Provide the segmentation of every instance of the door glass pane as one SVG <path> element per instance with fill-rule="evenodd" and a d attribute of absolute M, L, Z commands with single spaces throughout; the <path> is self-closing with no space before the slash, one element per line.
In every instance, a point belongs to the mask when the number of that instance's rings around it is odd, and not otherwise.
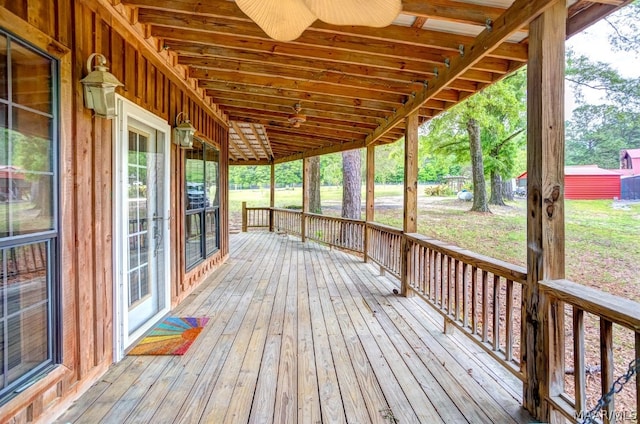
<path fill-rule="evenodd" d="M 14 40 L 11 45 L 11 66 L 13 102 L 46 113 L 51 113 L 52 109 L 52 65 L 51 60 L 35 52 L 29 48 Z"/>
<path fill-rule="evenodd" d="M 206 205 L 206 198 L 204 182 L 205 182 L 204 170 L 203 151 L 201 146 L 199 149 L 188 150 L 186 154 L 186 210 L 192 210 L 203 209 Z"/>
<path fill-rule="evenodd" d="M 206 154 L 206 162 L 205 166 L 206 172 L 206 178 L 207 196 L 208 202 L 207 206 L 219 206 L 219 193 L 218 189 L 219 167 L 219 154 L 217 150 L 208 146 L 207 145 Z"/>
<path fill-rule="evenodd" d="M 0 35 L 0 99 L 8 100 L 8 52 L 7 37 L 1 34 Z"/>
<path fill-rule="evenodd" d="M 6 352 L 8 363 L 7 382 L 9 383 L 19 378 L 44 361 L 50 359 L 49 340 L 48 330 L 49 326 L 49 301 L 48 284 L 50 280 L 48 273 L 48 251 L 46 242 L 42 242 L 5 249 L 3 253 L 5 275 L 3 279 L 6 305 L 6 313 L 2 318 L 6 319 L 7 331 L 7 347 Z"/>
<path fill-rule="evenodd" d="M 202 232 L 201 227 L 201 213 L 191 214 L 186 216 L 186 263 L 188 268 L 198 262 L 202 257 L 202 253 L 201 236 Z"/>
<path fill-rule="evenodd" d="M 219 246 L 218 239 L 219 226 L 218 217 L 219 210 L 217 209 L 207 211 L 206 215 L 205 230 L 206 244 L 207 256 L 218 250 Z"/>

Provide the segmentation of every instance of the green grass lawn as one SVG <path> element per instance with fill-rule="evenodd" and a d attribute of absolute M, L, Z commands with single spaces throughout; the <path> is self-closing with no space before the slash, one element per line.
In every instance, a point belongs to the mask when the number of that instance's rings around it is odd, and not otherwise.
<path fill-rule="evenodd" d="M 588 201 L 566 200 L 566 277 L 576 282 L 609 291 L 640 302 L 640 203 L 630 204 L 624 207 L 614 207 L 613 201 Z M 469 212 L 470 203 L 451 198 L 432 198 L 422 195 L 423 190 L 419 190 L 419 232 L 426 235 L 463 247 L 476 252 L 522 266 L 526 266 L 526 205 L 524 200 L 509 203 L 506 207 L 491 207 L 493 214 L 481 214 Z M 402 227 L 402 186 L 376 186 L 376 221 L 396 227 Z M 259 190 L 230 191 L 231 209 L 231 220 L 238 220 L 242 200 L 247 201 L 248 206 L 267 206 L 269 202 L 269 189 Z M 340 215 L 342 188 L 323 187 L 321 193 L 323 212 L 328 215 Z M 302 205 L 302 194 L 300 188 L 276 191 L 276 207 Z"/>

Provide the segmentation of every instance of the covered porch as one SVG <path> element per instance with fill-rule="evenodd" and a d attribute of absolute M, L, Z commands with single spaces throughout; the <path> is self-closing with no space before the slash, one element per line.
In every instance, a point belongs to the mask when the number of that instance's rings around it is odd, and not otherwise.
<path fill-rule="evenodd" d="M 407 298 L 392 293 L 399 287 L 396 279 L 382 275 L 377 268 L 350 254 L 315 243 L 307 243 L 281 232 L 252 231 L 231 236 L 231 258 L 172 313 L 177 316 L 207 316 L 212 319 L 185 356 L 129 356 L 114 366 L 60 418 L 57 422 L 178 422 L 337 423 L 341 422 L 422 423 L 497 423 L 530 422 L 531 418 L 521 405 L 522 382 L 487 353 L 459 333 L 450 335 L 443 333 L 443 318 L 418 297 Z"/>

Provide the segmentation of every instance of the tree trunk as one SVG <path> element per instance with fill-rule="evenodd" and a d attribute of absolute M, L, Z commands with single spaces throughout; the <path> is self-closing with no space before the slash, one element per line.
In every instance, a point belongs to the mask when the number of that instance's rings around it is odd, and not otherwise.
<path fill-rule="evenodd" d="M 512 183 L 512 179 L 510 179 L 506 181 L 503 181 L 502 186 L 502 195 L 504 200 L 513 201 L 514 201 L 514 188 Z"/>
<path fill-rule="evenodd" d="M 503 198 L 503 190 L 502 179 L 500 175 L 495 171 L 491 171 L 491 194 L 489 204 L 494 205 L 505 206 Z"/>
<path fill-rule="evenodd" d="M 472 118 L 467 121 L 467 130 L 469 135 L 471 159 L 472 164 L 473 188 L 474 196 L 471 211 L 484 212 L 490 212 L 487 202 L 486 187 L 484 173 L 482 150 L 480 135 L 480 129 L 478 123 L 475 119 Z"/>
<path fill-rule="evenodd" d="M 321 205 L 320 188 L 320 156 L 316 156 L 308 158 L 310 172 L 309 183 L 309 213 L 320 214 L 322 213 Z"/>
<path fill-rule="evenodd" d="M 350 150 L 342 153 L 343 161 L 343 190 L 342 213 L 342 217 L 346 218 L 357 219 L 361 219 L 361 159 L 359 150 Z"/>

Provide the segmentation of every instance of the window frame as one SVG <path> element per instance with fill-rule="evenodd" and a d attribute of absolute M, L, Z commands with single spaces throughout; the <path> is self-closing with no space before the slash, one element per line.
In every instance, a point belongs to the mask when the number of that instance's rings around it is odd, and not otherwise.
<path fill-rule="evenodd" d="M 184 246 L 184 255 L 186 272 L 190 271 L 215 254 L 220 251 L 220 202 L 216 203 L 212 202 L 207 206 L 208 198 L 205 193 L 205 201 L 202 208 L 189 209 L 188 184 L 193 183 L 188 181 L 187 172 L 187 160 L 194 160 L 185 155 L 184 164 L 185 174 L 184 179 L 185 211 L 184 215 L 185 219 Z M 212 162 L 207 160 L 207 151 L 212 150 L 217 153 L 216 170 L 216 193 L 219 200 L 220 196 L 220 149 L 213 144 L 201 139 L 198 139 L 194 141 L 194 149 L 199 149 L 202 153 L 203 190 L 206 194 L 210 188 L 207 184 L 206 178 L 207 174 L 207 162 Z M 188 220 L 195 215 L 199 215 L 199 220 L 200 244 L 199 242 L 200 255 L 197 257 L 190 258 L 187 246 L 189 239 L 189 234 L 186 229 Z M 207 215 L 212 212 L 215 220 L 215 241 L 213 249 L 209 250 L 207 243 Z"/>
<path fill-rule="evenodd" d="M 7 129 L 13 130 L 13 112 L 15 108 L 42 116 L 50 117 L 51 121 L 51 185 L 50 189 L 51 213 L 51 228 L 44 230 L 9 236 L 0 238 L 0 250 L 5 251 L 31 245 L 44 244 L 46 251 L 46 299 L 39 302 L 46 303 L 47 333 L 46 347 L 47 357 L 12 382 L 5 385 L 6 374 L 13 368 L 8 368 L 8 357 L 0 366 L 0 405 L 4 405 L 36 381 L 49 372 L 62 361 L 62 305 L 61 270 L 59 253 L 61 248 L 61 221 L 60 204 L 61 182 L 60 177 L 61 139 L 60 135 L 61 127 L 60 117 L 61 113 L 61 77 L 63 73 L 61 58 L 52 55 L 28 40 L 0 27 L 0 36 L 7 38 L 7 56 L 5 60 L 7 65 L 7 99 L 0 99 L 0 103 L 7 108 Z M 14 43 L 50 61 L 51 77 L 50 91 L 51 109 L 49 113 L 19 103 L 8 94 L 12 92 L 11 48 Z M 7 261 L 2 254 L 0 258 L 1 280 L 7 278 Z M 0 322 L 6 331 L 10 314 L 5 309 Z M 18 308 L 20 312 L 31 309 L 33 305 Z M 0 346 L 3 357 L 8 353 L 4 346 Z M 0 301 L 8 305 L 6 292 L 4 298 L 0 297 Z M 8 330 L 3 334 L 8 347 Z"/>

